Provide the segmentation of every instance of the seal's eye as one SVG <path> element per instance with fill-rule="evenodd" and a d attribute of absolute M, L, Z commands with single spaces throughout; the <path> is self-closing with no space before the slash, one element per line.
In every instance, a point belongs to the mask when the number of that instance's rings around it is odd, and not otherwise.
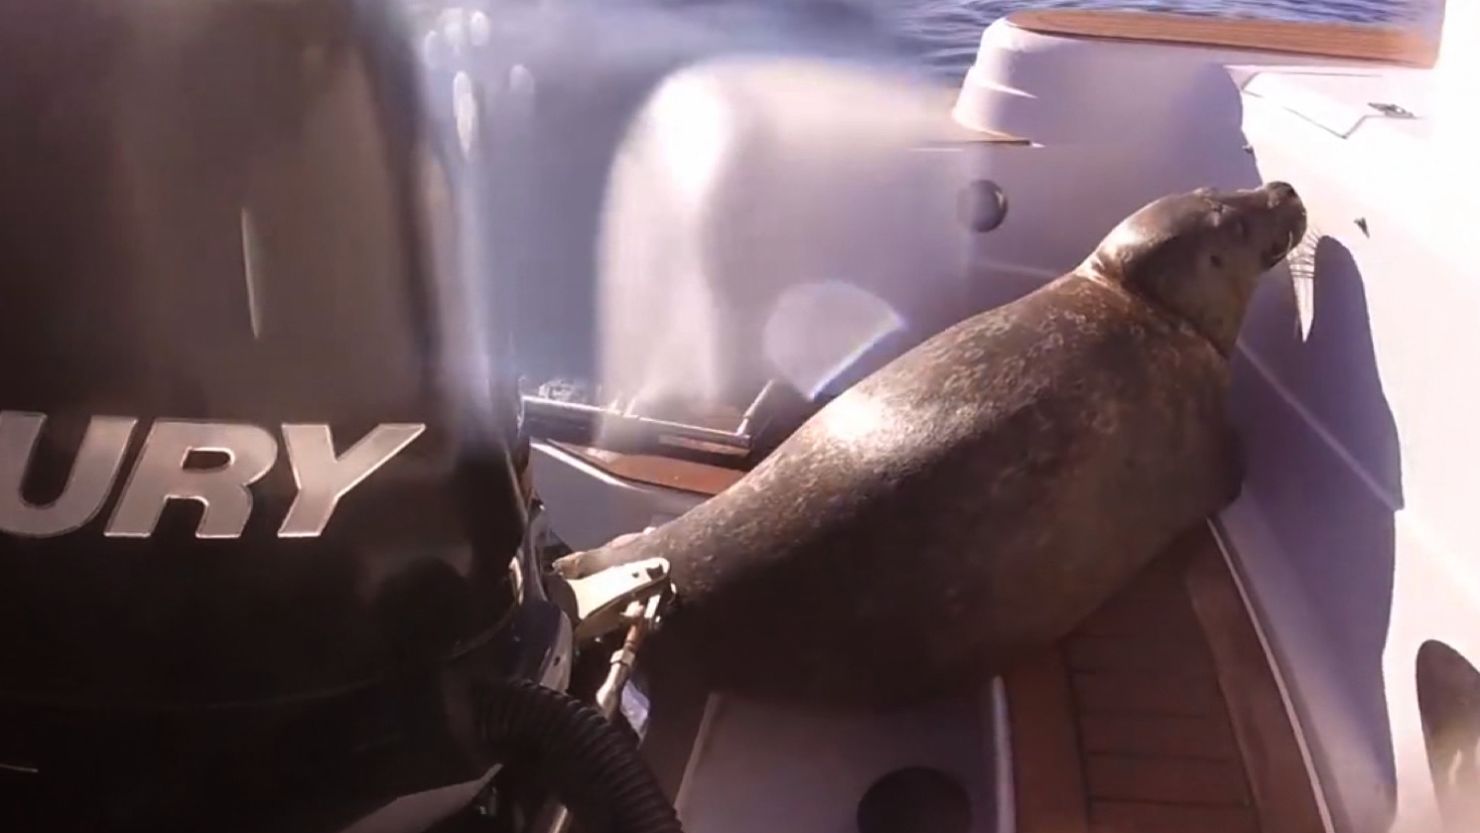
<path fill-rule="evenodd" d="M 1223 266 L 1223 260 L 1218 254 L 1212 254 L 1209 259 L 1212 267 L 1216 269 L 1221 269 Z"/>

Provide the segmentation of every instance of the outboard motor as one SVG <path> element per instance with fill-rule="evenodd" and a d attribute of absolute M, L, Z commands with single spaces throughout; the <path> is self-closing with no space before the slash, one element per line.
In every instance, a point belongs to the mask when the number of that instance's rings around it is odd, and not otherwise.
<path fill-rule="evenodd" d="M 345 830 L 400 797 L 465 784 L 452 802 L 465 805 L 499 764 L 547 787 L 588 830 L 677 830 L 676 821 L 628 739 L 592 709 L 561 693 L 572 633 L 565 613 L 544 598 L 528 538 L 531 494 L 508 320 L 512 314 L 489 223 L 499 184 L 490 172 L 498 141 L 479 122 L 486 82 L 473 57 L 447 48 L 431 59 L 422 36 L 437 15 L 467 13 L 436 3 L 313 0 L 27 0 L 0 10 L 0 626 L 0 829 L 19 831 Z M 393 818 L 373 830 L 421 829 Z"/>

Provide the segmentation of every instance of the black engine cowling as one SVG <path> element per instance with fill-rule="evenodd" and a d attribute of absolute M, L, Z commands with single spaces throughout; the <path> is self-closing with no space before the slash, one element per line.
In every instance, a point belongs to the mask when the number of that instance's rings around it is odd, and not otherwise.
<path fill-rule="evenodd" d="M 520 590 L 515 562 L 525 530 L 524 464 L 504 286 L 484 228 L 497 182 L 485 174 L 494 143 L 476 127 L 480 80 L 452 64 L 429 68 L 417 50 L 415 14 L 436 13 L 435 4 L 246 0 L 34 0 L 0 10 L 0 657 L 0 823 L 7 829 L 299 829 L 349 806 L 474 777 L 485 764 L 461 690 L 528 668 L 530 645 L 511 638 Z"/>

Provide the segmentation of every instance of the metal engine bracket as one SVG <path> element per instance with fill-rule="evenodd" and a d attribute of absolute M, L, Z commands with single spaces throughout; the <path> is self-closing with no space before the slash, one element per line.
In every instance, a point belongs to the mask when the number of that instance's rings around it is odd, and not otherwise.
<path fill-rule="evenodd" d="M 575 638 L 578 643 L 602 636 L 631 624 L 628 614 L 629 607 L 666 594 L 670 588 L 668 560 L 662 558 L 651 558 L 609 568 L 582 578 L 570 579 L 551 577 L 552 581 L 564 583 L 574 604 Z"/>

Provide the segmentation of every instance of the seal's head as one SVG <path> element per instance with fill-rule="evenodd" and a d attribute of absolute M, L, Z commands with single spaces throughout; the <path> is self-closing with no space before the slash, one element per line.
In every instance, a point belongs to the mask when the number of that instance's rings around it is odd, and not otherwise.
<path fill-rule="evenodd" d="M 1159 199 L 1136 212 L 1113 230 L 1080 269 L 1097 279 L 1120 285 L 1190 325 L 1204 335 L 1226 356 L 1232 350 L 1257 278 L 1284 258 L 1306 232 L 1305 207 L 1291 185 L 1274 181 L 1257 189 L 1223 192 L 1204 189 Z"/>

